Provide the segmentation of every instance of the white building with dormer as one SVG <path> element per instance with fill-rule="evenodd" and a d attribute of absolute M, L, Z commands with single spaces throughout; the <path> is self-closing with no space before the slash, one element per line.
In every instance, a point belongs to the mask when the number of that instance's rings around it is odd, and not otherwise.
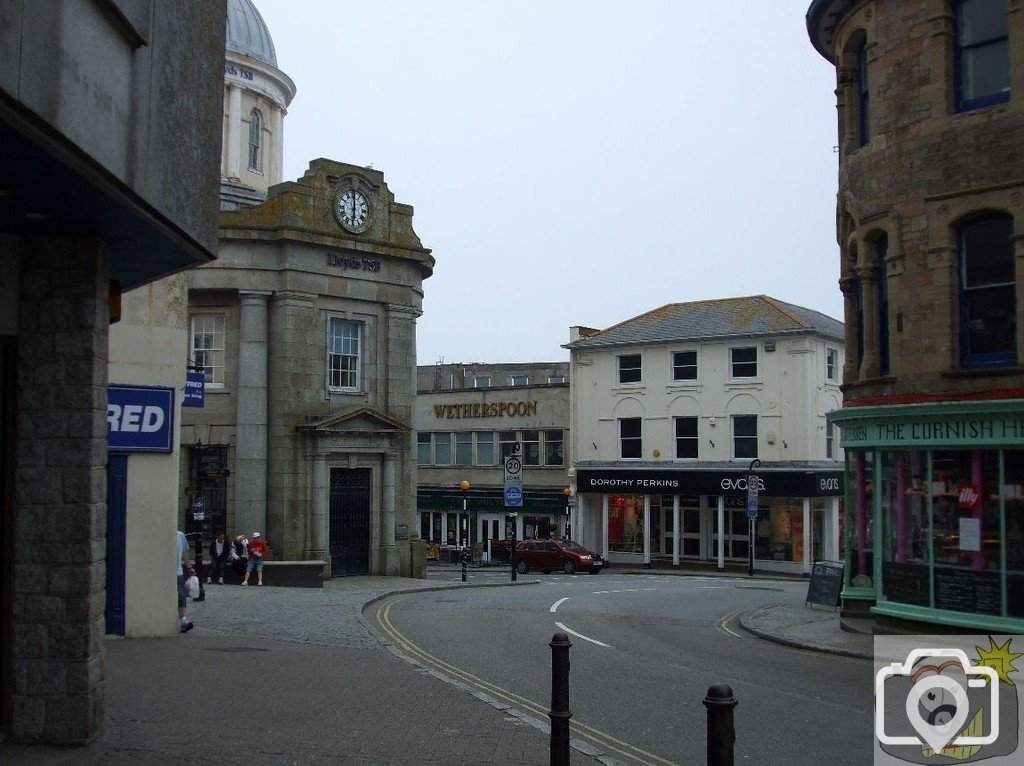
<path fill-rule="evenodd" d="M 572 327 L 570 350 L 572 480 L 576 498 L 574 533 L 579 541 L 615 562 L 631 564 L 713 562 L 722 569 L 730 562 L 748 562 L 752 534 L 755 568 L 808 573 L 812 560 L 838 558 L 838 515 L 843 467 L 836 437 L 825 416 L 841 405 L 840 380 L 843 361 L 843 324 L 820 313 L 764 296 L 669 304 L 603 330 Z M 758 487 L 753 523 L 748 518 L 748 477 L 755 473 Z"/>

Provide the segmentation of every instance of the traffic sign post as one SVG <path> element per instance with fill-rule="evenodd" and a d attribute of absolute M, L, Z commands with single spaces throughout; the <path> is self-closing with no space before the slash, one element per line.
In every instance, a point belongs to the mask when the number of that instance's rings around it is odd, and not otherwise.
<path fill-rule="evenodd" d="M 759 477 L 751 472 L 747 477 L 747 503 L 748 525 L 748 576 L 752 577 L 754 572 L 755 525 L 758 514 L 758 501 Z M 760 461 L 755 459 L 751 465 L 751 471 Z"/>
<path fill-rule="evenodd" d="M 512 518 L 512 544 L 510 554 L 511 580 L 516 582 L 517 576 L 515 550 L 517 541 L 516 519 L 518 515 L 515 509 L 522 507 L 523 503 L 523 485 L 521 450 L 518 444 L 511 454 L 507 455 L 504 460 L 504 504 L 507 514 Z"/>

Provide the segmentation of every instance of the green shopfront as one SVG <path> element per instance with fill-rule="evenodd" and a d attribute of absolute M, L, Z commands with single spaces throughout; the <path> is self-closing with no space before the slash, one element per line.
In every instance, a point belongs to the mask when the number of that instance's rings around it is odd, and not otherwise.
<path fill-rule="evenodd" d="M 846 569 L 844 609 L 859 603 L 878 616 L 967 628 L 1016 633 L 1024 631 L 1024 402 L 1018 400 L 846 408 L 830 413 L 829 420 L 840 427 L 848 480 L 843 522 Z"/>

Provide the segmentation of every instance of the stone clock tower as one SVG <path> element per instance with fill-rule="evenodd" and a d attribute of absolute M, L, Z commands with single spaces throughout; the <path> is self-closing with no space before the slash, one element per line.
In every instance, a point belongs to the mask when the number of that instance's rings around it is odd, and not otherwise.
<path fill-rule="evenodd" d="M 289 79 L 277 69 L 273 42 L 249 0 L 230 0 L 225 101 L 226 125 L 218 260 L 189 273 L 190 359 L 205 375 L 205 406 L 182 410 L 182 506 L 189 510 L 201 498 L 207 517 L 199 523 L 187 512 L 185 522 L 205 534 L 224 527 L 230 535 L 263 532 L 276 559 L 323 559 L 329 574 L 409 574 L 408 530 L 415 529 L 415 455 L 411 448 L 416 365 L 415 323 L 422 310 L 423 281 L 432 274 L 434 259 L 412 229 L 412 207 L 396 202 L 379 171 L 325 159 L 314 160 L 299 180 L 280 183 L 281 117 L 295 90 Z M 257 111 L 261 133 L 246 118 Z M 251 166 L 262 161 L 262 175 Z"/>

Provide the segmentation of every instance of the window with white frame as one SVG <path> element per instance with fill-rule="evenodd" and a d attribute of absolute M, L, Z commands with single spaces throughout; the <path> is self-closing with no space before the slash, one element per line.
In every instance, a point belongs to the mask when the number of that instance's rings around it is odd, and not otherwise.
<path fill-rule="evenodd" d="M 539 431 L 534 430 L 522 431 L 523 464 L 534 466 L 540 465 L 540 435 Z"/>
<path fill-rule="evenodd" d="M 360 324 L 349 320 L 331 317 L 329 327 L 328 387 L 332 389 L 345 390 L 358 390 L 360 383 L 359 375 L 360 369 Z"/>
<path fill-rule="evenodd" d="M 619 383 L 633 383 L 641 381 L 641 355 L 636 354 L 620 356 L 617 358 L 618 366 L 618 379 Z"/>
<path fill-rule="evenodd" d="M 517 432 L 513 431 L 502 431 L 498 434 L 500 453 L 500 459 L 502 463 L 509 456 L 517 453 L 517 451 L 521 451 Z"/>
<path fill-rule="evenodd" d="M 563 447 L 563 441 L 564 439 L 562 430 L 548 430 L 544 432 L 544 447 L 545 455 L 544 464 L 550 466 L 560 466 L 564 464 Z"/>
<path fill-rule="evenodd" d="M 688 351 L 674 352 L 672 355 L 672 379 L 675 381 L 693 381 L 697 380 L 697 351 Z"/>
<path fill-rule="evenodd" d="M 262 172 L 262 117 L 260 112 L 255 108 L 250 111 L 249 122 L 248 161 L 248 170 L 256 172 Z"/>
<path fill-rule="evenodd" d="M 473 464 L 473 445 L 472 432 L 455 432 L 455 465 L 466 466 Z"/>
<path fill-rule="evenodd" d="M 676 451 L 675 458 L 680 459 L 694 459 L 698 457 L 698 417 L 675 417 L 675 441 Z"/>
<path fill-rule="evenodd" d="M 733 454 L 736 459 L 753 458 L 758 458 L 757 415 L 733 415 L 732 419 L 733 431 Z"/>
<path fill-rule="evenodd" d="M 548 384 L 565 384 L 566 380 L 565 376 L 548 376 L 547 380 Z"/>
<path fill-rule="evenodd" d="M 757 378 L 757 347 L 740 347 L 730 349 L 731 377 L 735 379 L 744 378 Z"/>
<path fill-rule="evenodd" d="M 511 386 L 525 386 L 529 385 L 529 377 L 525 375 L 518 375 L 516 376 L 511 376 L 510 381 Z"/>
<path fill-rule="evenodd" d="M 642 418 L 623 418 L 618 420 L 619 430 L 620 454 L 621 459 L 642 459 Z"/>
<path fill-rule="evenodd" d="M 826 459 L 833 459 L 836 457 L 835 450 L 835 427 L 833 423 L 826 423 L 825 430 L 825 435 Z"/>
<path fill-rule="evenodd" d="M 417 435 L 417 461 L 419 465 L 431 465 L 432 461 L 432 434 L 428 432 L 419 432 Z"/>
<path fill-rule="evenodd" d="M 494 432 L 475 432 L 476 444 L 476 465 L 490 466 L 495 465 L 494 436 Z"/>
<path fill-rule="evenodd" d="M 452 432 L 438 432 L 434 434 L 434 464 L 439 466 L 448 465 L 452 465 Z"/>
<path fill-rule="evenodd" d="M 491 387 L 491 376 L 475 376 L 473 380 L 473 388 L 487 388 Z"/>
<path fill-rule="evenodd" d="M 190 355 L 193 364 L 203 370 L 206 387 L 215 388 L 224 386 L 224 351 L 225 347 L 224 326 L 224 315 L 219 313 L 202 313 L 191 316 L 191 348 Z"/>
<path fill-rule="evenodd" d="M 827 381 L 834 382 L 838 379 L 838 350 L 833 348 L 827 348 L 826 353 L 826 377 Z"/>

